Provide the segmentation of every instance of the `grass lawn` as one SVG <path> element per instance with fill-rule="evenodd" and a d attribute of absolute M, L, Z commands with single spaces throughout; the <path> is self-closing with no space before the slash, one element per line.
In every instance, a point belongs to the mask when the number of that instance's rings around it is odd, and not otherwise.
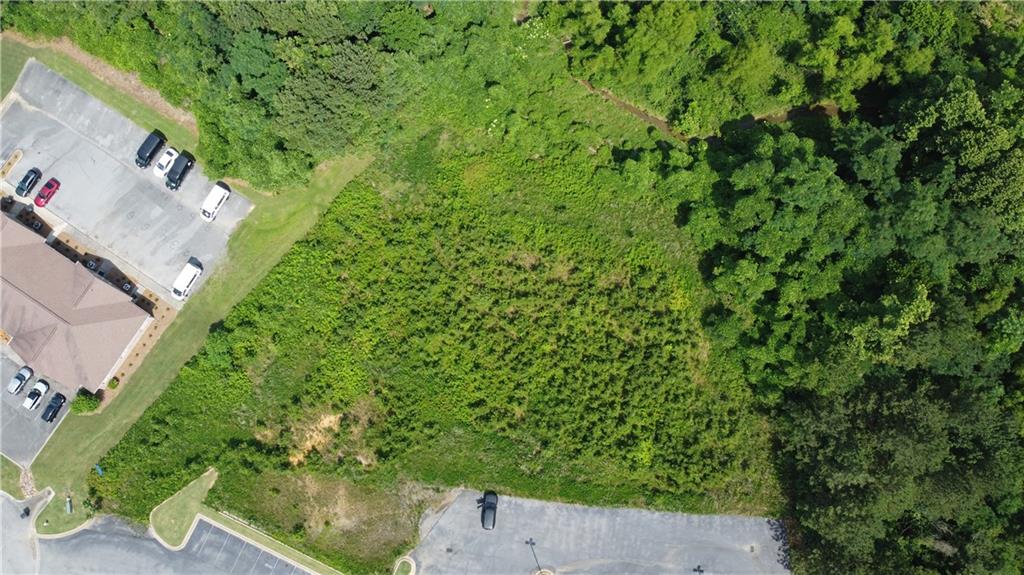
<path fill-rule="evenodd" d="M 394 573 L 396 575 L 411 575 L 413 567 L 411 563 L 407 560 L 403 560 L 398 563 Z"/>
<path fill-rule="evenodd" d="M 18 500 L 22 499 L 24 496 L 20 486 L 20 480 L 21 468 L 6 457 L 0 455 L 0 489 Z"/>
<path fill-rule="evenodd" d="M 90 73 L 88 69 L 64 54 L 48 48 L 35 48 L 17 41 L 6 35 L 0 35 L 0 97 L 4 97 L 10 91 L 28 58 L 33 57 L 74 83 L 93 96 L 119 112 L 140 126 L 147 129 L 157 128 L 180 147 L 196 150 L 198 143 L 197 137 L 186 128 L 160 114 L 148 106 L 141 105 L 134 97 L 107 84 Z"/>
<path fill-rule="evenodd" d="M 73 514 L 66 514 L 63 505 L 50 505 L 37 516 L 37 531 L 48 534 L 61 533 L 82 524 L 89 516 L 82 503 L 87 494 L 86 481 L 94 463 L 115 445 L 144 411 L 164 390 L 187 360 L 200 349 L 212 324 L 220 320 L 273 266 L 295 241 L 303 237 L 346 183 L 364 170 L 372 160 L 372 155 L 348 155 L 321 166 L 302 192 L 267 194 L 249 190 L 242 191 L 256 206 L 231 239 L 227 261 L 190 300 L 138 369 L 124 385 L 117 398 L 99 414 L 84 416 L 69 414 L 34 462 L 32 469 L 37 487 L 52 486 L 57 494 L 55 501 L 62 501 L 65 494 L 70 494 L 75 502 Z"/>
<path fill-rule="evenodd" d="M 342 573 L 292 548 L 269 536 L 211 508 L 202 505 L 202 514 L 212 522 L 239 534 L 313 572 L 325 575 L 342 575 Z"/>
<path fill-rule="evenodd" d="M 216 481 L 217 477 L 216 469 L 211 469 L 154 509 L 149 517 L 151 525 L 158 535 L 166 544 L 177 547 L 183 544 L 195 517 L 201 509 L 207 493 Z"/>

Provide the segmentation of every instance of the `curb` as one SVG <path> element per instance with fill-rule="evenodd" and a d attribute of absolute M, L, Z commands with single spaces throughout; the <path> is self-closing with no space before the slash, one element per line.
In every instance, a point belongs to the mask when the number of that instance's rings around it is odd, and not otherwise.
<path fill-rule="evenodd" d="M 417 571 L 417 567 L 414 559 L 411 556 L 407 555 L 399 558 L 396 562 L 393 571 L 393 575 L 397 575 L 400 568 L 403 563 L 408 563 L 410 566 L 410 570 L 409 575 L 416 575 Z"/>
<path fill-rule="evenodd" d="M 302 564 L 295 560 L 289 558 L 231 527 L 230 524 L 224 524 L 223 520 L 236 521 L 222 512 L 216 512 L 224 517 L 221 521 L 214 519 L 201 510 L 197 515 L 194 524 L 201 518 L 213 527 L 219 528 L 248 543 L 280 559 L 299 566 L 305 570 L 317 573 L 342 573 L 335 569 L 278 540 L 266 533 L 265 536 L 286 547 L 305 558 L 308 562 L 326 567 L 330 571 L 323 571 L 319 567 L 315 569 Z M 250 528 L 260 532 L 254 528 L 246 525 Z"/>

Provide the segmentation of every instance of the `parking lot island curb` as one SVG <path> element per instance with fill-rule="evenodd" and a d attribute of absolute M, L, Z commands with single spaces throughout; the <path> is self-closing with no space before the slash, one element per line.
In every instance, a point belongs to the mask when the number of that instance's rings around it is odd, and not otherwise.
<path fill-rule="evenodd" d="M 53 534 L 47 534 L 41 533 L 37 530 L 35 520 L 33 523 L 33 529 L 37 538 L 44 539 L 58 539 L 73 535 L 78 532 L 91 526 L 99 516 L 92 516 L 83 523 L 65 532 Z M 41 515 L 39 511 L 54 503 L 56 492 L 50 487 L 46 487 L 43 492 L 48 494 L 44 501 L 35 512 L 37 522 Z"/>
<path fill-rule="evenodd" d="M 407 575 L 416 575 L 417 569 L 416 565 L 415 560 L 408 556 L 403 556 L 396 561 L 395 566 L 393 570 L 393 575 L 399 575 L 401 568 L 403 564 L 407 564 L 411 567 Z"/>
<path fill-rule="evenodd" d="M 168 544 L 157 532 L 153 525 L 151 520 L 147 530 L 147 533 L 152 536 L 154 540 L 166 549 L 173 551 L 181 551 L 186 547 L 190 540 L 195 529 L 201 518 L 201 513 L 197 513 L 194 517 L 187 532 L 181 544 L 176 546 Z M 152 517 L 152 513 L 151 511 L 150 517 Z"/>

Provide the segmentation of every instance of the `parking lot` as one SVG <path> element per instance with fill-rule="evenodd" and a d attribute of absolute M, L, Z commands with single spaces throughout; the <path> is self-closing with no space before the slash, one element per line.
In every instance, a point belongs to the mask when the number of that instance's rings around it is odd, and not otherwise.
<path fill-rule="evenodd" d="M 39 573 L 154 574 L 214 574 L 265 575 L 309 575 L 308 571 L 200 518 L 187 544 L 181 551 L 168 550 L 147 534 L 114 517 L 101 517 L 88 528 L 66 537 L 39 540 Z"/>
<path fill-rule="evenodd" d="M 421 541 L 411 554 L 416 563 L 418 575 L 451 574 L 532 574 L 543 568 L 557 574 L 584 573 L 599 575 L 693 573 L 720 574 L 766 574 L 787 573 L 784 539 L 778 523 L 764 518 L 720 515 L 693 515 L 618 508 L 598 508 L 500 496 L 494 530 L 481 529 L 481 512 L 476 506 L 480 492 L 461 491 L 451 504 L 438 514 L 426 517 L 421 526 Z"/>
<path fill-rule="evenodd" d="M 18 148 L 25 155 L 6 180 L 13 188 L 29 168 L 37 167 L 43 172 L 43 181 L 55 176 L 62 185 L 48 207 L 36 210 L 59 233 L 68 225 L 74 237 L 86 246 L 92 254 L 111 261 L 119 269 L 172 305 L 181 305 L 170 297 L 170 286 L 190 256 L 202 261 L 206 278 L 226 253 L 229 236 L 251 209 L 251 202 L 234 192 L 213 223 L 204 222 L 199 216 L 199 208 L 212 186 L 197 162 L 178 191 L 167 190 L 151 168 L 139 169 L 134 163 L 135 151 L 149 133 L 38 62 L 30 59 L 4 103 L 0 121 L 2 127 L 0 155 L 5 158 Z M 180 147 L 172 140 L 167 146 Z"/>
<path fill-rule="evenodd" d="M 0 452 L 23 467 L 28 467 L 42 448 L 51 434 L 59 425 L 68 412 L 70 402 L 74 395 L 58 382 L 50 381 L 50 391 L 43 396 L 38 407 L 30 411 L 24 408 L 22 404 L 31 388 L 42 374 L 35 374 L 19 393 L 14 396 L 6 391 L 7 384 L 22 365 L 7 356 L 7 349 L 0 356 L 0 380 L 3 384 L 3 388 L 0 392 Z M 65 395 L 69 401 L 61 409 L 56 419 L 51 423 L 44 422 L 40 416 L 53 395 L 59 391 Z"/>

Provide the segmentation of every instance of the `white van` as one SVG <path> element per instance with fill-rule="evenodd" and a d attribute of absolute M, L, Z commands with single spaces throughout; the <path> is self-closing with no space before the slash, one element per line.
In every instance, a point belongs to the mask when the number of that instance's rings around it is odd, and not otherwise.
<path fill-rule="evenodd" d="M 200 212 L 201 218 L 208 222 L 212 222 L 216 217 L 220 209 L 232 192 L 229 187 L 222 182 L 217 182 L 208 194 L 201 207 Z"/>
<path fill-rule="evenodd" d="M 174 282 L 172 288 L 172 294 L 175 299 L 179 300 L 183 300 L 187 297 L 203 271 L 201 267 L 197 265 L 198 261 L 193 258 L 187 263 Z"/>

